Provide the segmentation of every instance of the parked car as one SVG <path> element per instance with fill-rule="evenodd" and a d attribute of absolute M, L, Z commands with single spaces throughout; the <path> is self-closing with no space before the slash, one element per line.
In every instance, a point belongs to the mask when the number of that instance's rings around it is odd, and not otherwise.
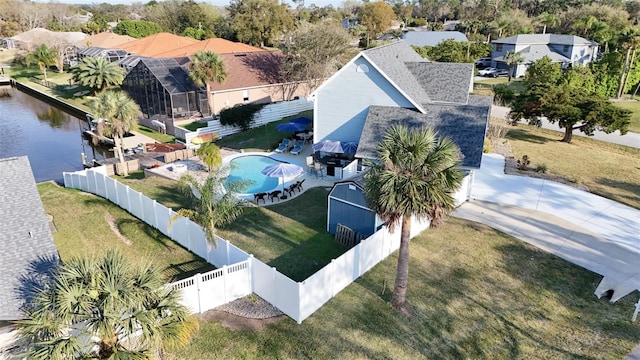
<path fill-rule="evenodd" d="M 507 77 L 509 73 L 510 72 L 506 69 L 496 69 L 496 71 L 492 72 L 489 76 L 496 78 L 499 77 Z"/>
<path fill-rule="evenodd" d="M 481 76 L 490 76 L 491 74 L 492 73 L 498 70 L 498 69 L 491 67 L 483 69 L 482 69 L 478 71 L 478 75 Z"/>
<path fill-rule="evenodd" d="M 476 67 L 477 67 L 480 69 L 485 68 L 491 66 L 491 58 L 489 57 L 485 57 L 478 59 L 475 63 Z"/>

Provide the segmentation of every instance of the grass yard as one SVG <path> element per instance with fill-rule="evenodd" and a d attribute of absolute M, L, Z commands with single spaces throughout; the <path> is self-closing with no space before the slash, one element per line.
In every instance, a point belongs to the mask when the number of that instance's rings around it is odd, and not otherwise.
<path fill-rule="evenodd" d="M 632 100 L 627 101 L 613 101 L 613 105 L 632 111 L 631 117 L 631 121 L 629 127 L 629 131 L 633 132 L 640 133 L 640 101 Z"/>
<path fill-rule="evenodd" d="M 533 167 L 539 164 L 546 164 L 550 173 L 558 174 L 572 181 L 586 186 L 591 192 L 635 208 L 640 210 L 640 149 L 613 144 L 574 135 L 571 145 L 559 141 L 562 137 L 562 133 L 526 125 L 520 125 L 510 129 L 506 137 L 510 142 L 514 156 L 519 159 L 524 155 L 528 155 Z"/>
<path fill-rule="evenodd" d="M 334 236 L 326 231 L 327 191 L 322 187 L 308 190 L 294 201 L 263 207 L 246 207 L 244 213 L 232 223 L 218 230 L 218 235 L 269 265 L 276 267 L 279 271 L 296 281 L 302 281 L 342 254 L 346 249 L 334 241 Z M 139 172 L 126 179 L 120 178 L 118 180 L 154 199 L 166 206 L 176 209 L 187 206 L 185 199 L 178 190 L 176 182 L 158 177 L 140 178 Z"/>
<path fill-rule="evenodd" d="M 165 275 L 172 280 L 186 278 L 196 273 L 214 270 L 213 266 L 180 246 L 159 232 L 107 200 L 100 197 L 79 191 L 60 187 L 51 182 L 37 185 L 46 211 L 53 217 L 57 231 L 54 235 L 55 244 L 63 260 L 76 256 L 82 256 L 103 253 L 106 249 L 118 248 L 131 261 L 149 260 L 164 268 Z M 127 240 L 120 239 L 110 226 L 108 218 L 112 219 L 116 227 Z M 132 244 L 125 244 L 128 239 Z"/>
<path fill-rule="evenodd" d="M 287 122 L 291 119 L 298 117 L 306 117 L 313 118 L 313 110 L 308 110 L 292 116 L 286 117 L 279 121 L 270 123 L 257 128 L 252 129 L 236 134 L 224 137 L 215 143 L 219 146 L 238 150 L 245 149 L 252 149 L 262 151 L 270 151 L 277 148 L 282 139 L 291 136 L 291 133 L 278 131 L 276 125 Z"/>
<path fill-rule="evenodd" d="M 640 324 L 629 322 L 635 298 L 627 297 L 612 305 L 605 300 L 597 300 L 592 293 L 599 280 L 599 276 L 532 247 L 483 225 L 451 218 L 442 228 L 426 231 L 412 241 L 408 299 L 416 311 L 411 318 L 405 318 L 390 307 L 389 302 L 397 258 L 392 255 L 343 291 L 300 325 L 287 318 L 260 331 L 236 331 L 227 329 L 216 322 L 201 322 L 199 330 L 188 348 L 168 355 L 167 359 L 576 359 L 623 359 L 640 340 Z"/>

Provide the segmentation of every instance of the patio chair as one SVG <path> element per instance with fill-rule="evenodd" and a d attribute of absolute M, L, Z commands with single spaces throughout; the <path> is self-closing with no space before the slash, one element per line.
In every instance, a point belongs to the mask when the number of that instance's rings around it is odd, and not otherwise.
<path fill-rule="evenodd" d="M 278 148 L 275 149 L 275 152 L 282 153 L 286 151 L 291 147 L 291 143 L 289 139 L 283 139 Z"/>
<path fill-rule="evenodd" d="M 295 194 L 295 190 L 297 189 L 297 185 L 295 183 L 293 184 L 292 184 L 287 188 L 285 190 L 289 195 L 290 197 L 293 194 Z"/>
<path fill-rule="evenodd" d="M 295 146 L 295 147 L 289 152 L 294 155 L 298 155 L 302 150 L 302 148 L 304 145 L 304 141 L 302 140 L 297 140 Z"/>
<path fill-rule="evenodd" d="M 267 193 L 263 192 L 258 193 L 254 194 L 254 201 L 256 201 L 256 204 L 259 204 L 259 201 L 262 200 L 266 205 L 266 201 L 265 198 L 267 195 Z"/>
<path fill-rule="evenodd" d="M 277 190 L 270 192 L 268 195 L 273 204 L 274 198 L 280 200 L 280 194 L 283 192 L 279 190 Z"/>
<path fill-rule="evenodd" d="M 303 181 L 298 181 L 295 183 L 296 187 L 296 189 L 300 191 L 301 193 L 303 189 L 302 183 L 303 184 L 306 179 L 301 180 Z"/>

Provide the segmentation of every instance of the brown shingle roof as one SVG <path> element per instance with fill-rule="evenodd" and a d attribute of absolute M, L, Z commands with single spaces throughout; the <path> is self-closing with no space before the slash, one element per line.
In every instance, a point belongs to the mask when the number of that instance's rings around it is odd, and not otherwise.
<path fill-rule="evenodd" d="M 212 38 L 206 40 L 200 41 L 196 43 L 190 44 L 180 48 L 175 48 L 163 53 L 159 53 L 156 57 L 178 57 L 191 56 L 200 51 L 211 51 L 219 54 L 242 53 L 265 51 L 262 49 L 238 42 L 233 42 L 225 39 L 217 38 Z"/>
<path fill-rule="evenodd" d="M 159 54 L 167 52 L 173 49 L 180 48 L 192 44 L 201 42 L 192 38 L 180 36 L 168 33 L 158 33 L 147 37 L 119 45 L 118 47 L 128 51 L 134 55 L 150 57 L 158 57 Z"/>
<path fill-rule="evenodd" d="M 282 59 L 282 53 L 278 51 L 264 51 L 239 54 L 225 54 L 219 55 L 224 59 L 227 73 L 227 78 L 225 82 L 221 84 L 215 82 L 211 84 L 211 91 L 219 91 L 237 89 L 281 83 L 281 78 L 279 74 L 279 65 Z"/>
<path fill-rule="evenodd" d="M 114 48 L 125 43 L 137 40 L 130 36 L 125 35 L 121 35 L 109 32 L 103 32 L 88 37 L 80 41 L 76 42 L 76 45 L 83 46 L 91 47 Z"/>

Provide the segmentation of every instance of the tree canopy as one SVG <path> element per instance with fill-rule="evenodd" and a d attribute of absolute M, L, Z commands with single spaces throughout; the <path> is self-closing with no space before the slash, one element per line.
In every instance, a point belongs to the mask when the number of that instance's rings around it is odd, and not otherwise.
<path fill-rule="evenodd" d="M 457 41 L 451 39 L 447 39 L 434 46 L 429 46 L 421 47 L 413 46 L 414 50 L 418 52 L 422 56 L 432 61 L 441 62 L 448 62 L 471 63 L 482 57 L 488 56 L 491 52 L 491 45 L 477 42 Z"/>
<path fill-rule="evenodd" d="M 119 22 L 113 30 L 114 33 L 121 35 L 127 35 L 136 38 L 141 38 L 158 33 L 162 32 L 161 26 L 156 23 L 150 21 L 142 20 L 134 21 L 136 20 L 124 20 Z"/>
<path fill-rule="evenodd" d="M 121 85 L 125 77 L 125 70 L 116 63 L 113 63 L 102 57 L 85 57 L 79 64 L 71 68 L 72 78 L 77 82 L 92 89 L 94 93 L 103 92 L 110 86 L 117 86 Z"/>
<path fill-rule="evenodd" d="M 285 32 L 294 28 L 294 19 L 287 5 L 276 0 L 232 0 L 228 8 L 230 18 L 239 41 L 255 46 L 275 45 L 275 41 Z"/>

